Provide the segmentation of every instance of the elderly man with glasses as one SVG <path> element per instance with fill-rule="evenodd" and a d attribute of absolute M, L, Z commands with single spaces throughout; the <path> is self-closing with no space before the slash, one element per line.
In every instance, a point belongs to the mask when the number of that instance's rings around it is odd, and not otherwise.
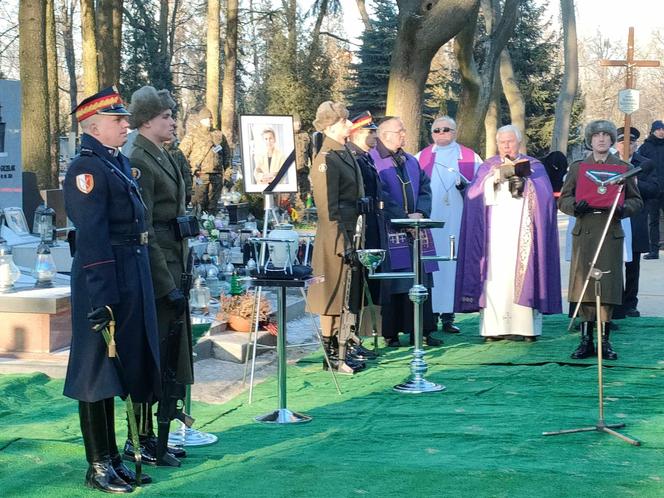
<path fill-rule="evenodd" d="M 387 117 L 378 125 L 376 146 L 368 152 L 374 162 L 382 184 L 385 219 L 428 218 L 431 212 L 431 193 L 429 177 L 420 169 L 417 159 L 403 150 L 406 144 L 406 131 L 403 121 L 397 117 Z M 413 340 L 413 306 L 408 297 L 408 291 L 412 285 L 412 279 L 395 279 L 380 290 L 389 296 L 382 308 L 382 334 L 389 347 L 400 347 L 398 332 L 411 333 L 411 344 Z M 388 224 L 388 256 L 382 271 L 412 271 L 412 239 L 408 231 L 395 228 Z M 427 299 L 424 303 L 424 335 L 429 346 L 438 346 L 443 342 L 429 334 L 435 329 L 431 307 L 431 300 Z M 424 265 L 424 285 L 430 288 L 432 283 L 430 274 L 437 266 L 429 262 Z M 430 254 L 436 250 L 427 241 L 423 241 L 422 254 Z"/>
<path fill-rule="evenodd" d="M 463 197 L 466 186 L 471 182 L 482 160 L 479 155 L 469 148 L 456 142 L 456 123 L 449 115 L 435 118 L 431 128 L 431 136 L 434 143 L 426 147 L 416 155 L 421 168 L 431 180 L 432 204 L 430 217 L 435 220 L 444 221 L 445 227 L 432 230 L 435 246 L 441 254 L 449 246 L 451 235 L 458 241 L 464 202 Z M 456 261 L 439 262 L 439 270 L 433 273 L 434 286 L 432 290 L 432 311 L 440 316 L 444 331 L 450 333 L 459 333 L 460 329 L 454 324 L 454 285 L 456 273 Z"/>

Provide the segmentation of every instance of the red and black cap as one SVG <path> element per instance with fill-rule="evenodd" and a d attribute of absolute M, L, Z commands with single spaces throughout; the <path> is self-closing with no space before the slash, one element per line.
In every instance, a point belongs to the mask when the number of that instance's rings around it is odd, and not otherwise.
<path fill-rule="evenodd" d="M 369 111 L 365 111 L 357 116 L 351 119 L 352 124 L 351 129 L 351 133 L 360 129 L 369 129 L 374 130 L 378 127 L 374 124 L 372 115 Z"/>
<path fill-rule="evenodd" d="M 127 110 L 117 89 L 115 86 L 110 86 L 91 96 L 86 98 L 82 101 L 73 109 L 72 114 L 75 114 L 79 123 L 96 114 L 105 115 L 121 115 L 128 116 L 132 114 Z"/>

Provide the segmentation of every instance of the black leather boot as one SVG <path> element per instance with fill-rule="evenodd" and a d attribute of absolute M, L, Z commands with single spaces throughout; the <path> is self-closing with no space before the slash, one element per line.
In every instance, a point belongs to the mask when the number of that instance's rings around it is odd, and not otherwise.
<path fill-rule="evenodd" d="M 571 359 L 582 359 L 594 356 L 596 354 L 593 339 L 593 322 L 582 322 L 580 327 L 581 333 L 581 340 L 579 345 L 575 351 L 571 355 Z"/>
<path fill-rule="evenodd" d="M 323 347 L 324 347 L 330 362 L 331 368 L 341 374 L 352 375 L 365 368 L 366 364 L 357 362 L 350 358 L 347 353 L 346 361 L 339 361 L 338 350 L 336 346 L 337 342 L 336 337 L 323 337 Z M 329 368 L 327 362 L 324 357 L 323 362 L 323 369 L 328 370 Z"/>
<path fill-rule="evenodd" d="M 602 355 L 603 359 L 610 360 L 617 360 L 619 355 L 613 350 L 611 345 L 609 341 L 610 335 L 610 330 L 605 327 L 602 339 Z"/>
<path fill-rule="evenodd" d="M 88 487 L 110 493 L 131 493 L 134 488 L 117 474 L 112 464 L 109 452 L 108 433 L 106 411 L 106 399 L 95 402 L 79 402 L 79 414 L 86 455 L 89 466 L 86 474 L 85 483 Z"/>
<path fill-rule="evenodd" d="M 134 408 L 137 418 L 139 434 L 139 439 L 142 462 L 147 465 L 155 466 L 159 465 L 179 467 L 181 462 L 171 453 L 170 446 L 164 458 L 158 461 L 157 454 L 157 438 L 154 433 L 152 408 L 150 403 L 134 403 Z M 125 460 L 133 461 L 135 449 L 131 437 L 128 437 L 123 452 Z M 184 450 L 180 450 L 185 454 Z"/>

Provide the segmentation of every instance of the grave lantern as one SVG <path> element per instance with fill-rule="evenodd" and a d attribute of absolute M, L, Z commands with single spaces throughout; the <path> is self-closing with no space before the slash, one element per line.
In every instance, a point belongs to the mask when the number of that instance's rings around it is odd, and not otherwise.
<path fill-rule="evenodd" d="M 52 255 L 48 246 L 44 241 L 38 245 L 35 266 L 31 275 L 37 280 L 35 286 L 38 287 L 51 287 L 53 284 L 53 278 L 56 276 L 57 272 L 56 266 Z"/>

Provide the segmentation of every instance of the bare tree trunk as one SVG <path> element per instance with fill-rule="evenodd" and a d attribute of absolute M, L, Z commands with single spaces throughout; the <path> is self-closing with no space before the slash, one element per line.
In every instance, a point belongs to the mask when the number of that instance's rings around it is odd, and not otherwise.
<path fill-rule="evenodd" d="M 64 52 L 69 82 L 70 109 L 74 109 L 77 103 L 78 86 L 76 76 L 76 67 L 73 34 L 73 20 L 76 4 L 76 0 L 61 0 L 62 37 L 63 37 Z M 71 115 L 71 132 L 78 135 L 78 122 L 75 115 Z"/>
<path fill-rule="evenodd" d="M 526 112 L 524 99 L 516 80 L 510 55 L 506 47 L 502 52 L 500 58 L 500 78 L 502 86 L 510 111 L 511 124 L 517 127 L 520 131 L 523 137 L 520 150 L 521 153 L 526 153 L 527 149 L 526 122 L 525 114 Z"/>
<path fill-rule="evenodd" d="M 84 91 L 87 96 L 93 95 L 100 90 L 98 65 L 97 60 L 96 26 L 94 6 L 94 0 L 80 0 L 81 16 L 82 50 L 83 82 Z"/>
<path fill-rule="evenodd" d="M 368 13 L 365 4 L 365 0 L 355 0 L 362 20 L 366 31 L 370 31 L 372 28 Z"/>
<path fill-rule="evenodd" d="M 113 59 L 114 55 L 113 30 L 113 6 L 114 0 L 97 0 L 97 8 L 95 12 L 96 39 L 97 51 L 97 62 L 99 74 L 99 80 L 100 86 L 104 88 L 113 85 L 117 83 L 114 72 L 115 67 L 115 63 Z"/>
<path fill-rule="evenodd" d="M 455 50 L 462 78 L 463 88 L 456 120 L 459 122 L 458 141 L 476 150 L 482 142 L 482 137 L 476 132 L 483 128 L 485 116 L 490 102 L 496 75 L 496 69 L 501 53 L 513 31 L 516 21 L 516 11 L 520 0 L 505 0 L 501 16 L 498 20 L 499 4 L 498 0 L 481 0 L 482 10 L 487 26 L 487 33 L 491 33 L 483 47 L 484 54 L 482 71 L 479 69 L 473 54 L 476 22 L 469 23 L 456 37 Z"/>
<path fill-rule="evenodd" d="M 113 52 L 112 54 L 114 83 L 118 83 L 120 79 L 121 67 L 122 32 L 123 14 L 123 0 L 113 0 L 112 21 L 113 28 L 112 33 Z"/>
<path fill-rule="evenodd" d="M 224 51 L 225 60 L 222 97 L 221 122 L 221 128 L 222 132 L 226 137 L 231 148 L 234 148 L 236 140 L 234 135 L 235 123 L 236 74 L 238 43 L 238 0 L 227 0 L 227 24 Z"/>
<path fill-rule="evenodd" d="M 321 0 L 320 3 L 317 17 L 314 26 L 312 33 L 311 43 L 309 49 L 306 66 L 311 67 L 319 46 L 320 33 L 323 20 L 326 15 L 327 15 L 328 11 L 329 0 Z"/>
<path fill-rule="evenodd" d="M 392 56 L 388 88 L 386 114 L 401 117 L 407 130 L 407 149 L 413 151 L 419 149 L 419 131 L 421 124 L 421 111 L 423 94 L 432 60 L 438 49 L 457 34 L 466 24 L 473 20 L 480 0 L 451 0 L 431 3 L 427 0 L 399 0 L 399 20 L 400 24 Z"/>
<path fill-rule="evenodd" d="M 568 141 L 572 107 L 577 94 L 579 69 L 575 13 L 573 0 L 561 0 L 561 8 L 564 42 L 564 72 L 559 96 L 557 102 L 552 136 L 551 151 L 560 151 L 567 155 Z"/>
<path fill-rule="evenodd" d="M 494 87 L 484 123 L 485 131 L 485 158 L 491 157 L 497 154 L 497 145 L 495 139 L 496 133 L 501 123 L 500 100 L 502 93 L 502 86 L 499 77 L 496 76 L 494 82 Z"/>
<path fill-rule="evenodd" d="M 206 61 L 207 65 L 206 78 L 206 105 L 212 114 L 212 122 L 215 129 L 219 128 L 220 114 L 220 0 L 208 0 L 207 27 L 207 52 Z"/>
<path fill-rule="evenodd" d="M 59 121 L 59 95 L 58 72 L 58 63 L 56 37 L 55 14 L 54 0 L 46 0 L 46 46 L 47 76 L 49 115 L 50 143 L 50 180 L 48 186 L 52 188 L 59 186 L 59 158 L 60 154 L 59 139 L 60 134 Z"/>
<path fill-rule="evenodd" d="M 158 24 L 158 47 L 159 54 L 158 54 L 160 65 L 164 72 L 170 71 L 170 60 L 169 37 L 168 23 L 169 19 L 169 0 L 160 0 L 160 4 Z"/>
<path fill-rule="evenodd" d="M 297 0 L 289 0 L 286 6 L 287 10 L 288 47 L 289 59 L 292 64 L 292 68 L 295 69 L 297 57 Z"/>
<path fill-rule="evenodd" d="M 47 60 L 46 47 L 46 2 L 35 0 L 20 0 L 19 5 L 19 58 L 20 78 L 22 82 L 22 112 L 21 133 L 22 163 L 25 171 L 31 171 L 36 173 L 39 186 L 44 188 L 50 185 L 50 129 L 48 113 L 48 99 L 47 70 L 46 65 L 36 62 Z"/>

